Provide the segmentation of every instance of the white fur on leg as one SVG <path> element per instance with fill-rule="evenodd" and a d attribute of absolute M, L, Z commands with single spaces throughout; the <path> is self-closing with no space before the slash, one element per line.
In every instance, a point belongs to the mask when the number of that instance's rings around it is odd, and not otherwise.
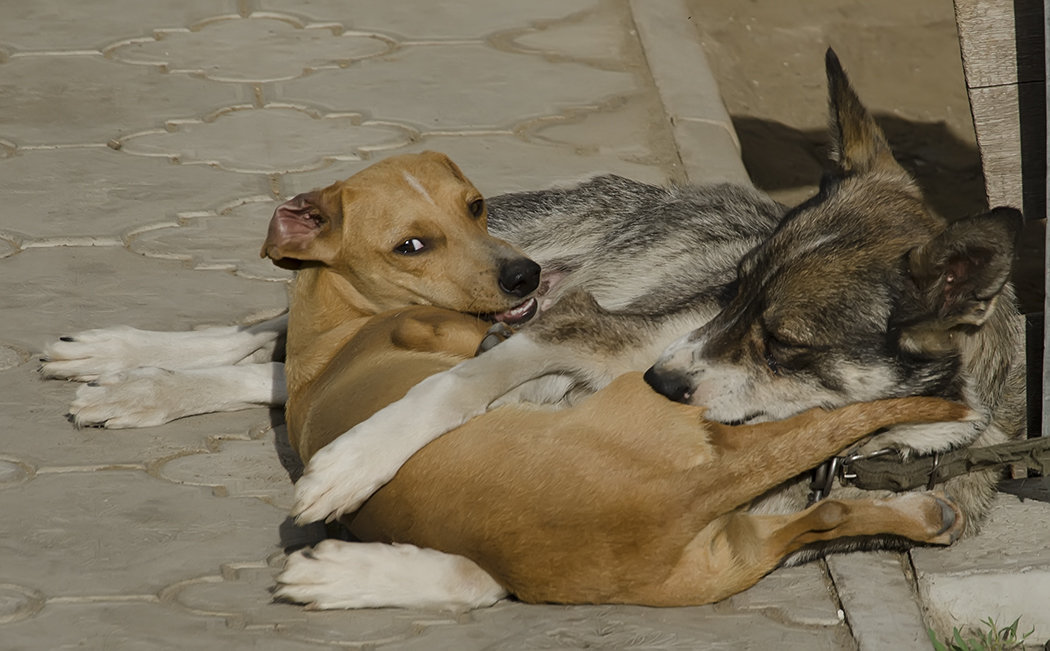
<path fill-rule="evenodd" d="M 288 556 L 284 571 L 277 578 L 276 597 L 304 604 L 314 609 L 394 607 L 461 610 L 490 606 L 509 594 L 490 576 L 468 558 L 405 544 L 355 543 L 326 539 L 313 548 L 298 551 Z"/>
<path fill-rule="evenodd" d="M 101 426 L 112 429 L 156 426 L 184 416 L 213 412 L 232 411 L 258 405 L 282 406 L 286 400 L 283 363 L 228 366 L 216 368 L 174 371 L 160 368 L 139 368 L 106 375 L 79 388 L 69 410 L 77 426 Z"/>
<path fill-rule="evenodd" d="M 309 461 L 304 474 L 296 484 L 296 502 L 292 511 L 300 523 L 334 518 L 354 511 L 376 491 L 393 477 L 401 466 L 414 454 L 439 436 L 484 412 L 493 401 L 525 382 L 549 373 L 560 361 L 523 334 L 519 334 L 480 356 L 464 362 L 447 371 L 428 377 L 414 387 L 400 400 L 385 407 L 323 448 Z"/>
<path fill-rule="evenodd" d="M 171 370 L 209 368 L 236 364 L 262 348 L 272 348 L 279 335 L 287 329 L 287 316 L 283 315 L 251 326 L 216 327 L 184 332 L 154 332 L 123 326 L 84 331 L 46 345 L 40 371 L 44 377 L 88 381 L 113 373 L 143 367 L 158 367 Z"/>

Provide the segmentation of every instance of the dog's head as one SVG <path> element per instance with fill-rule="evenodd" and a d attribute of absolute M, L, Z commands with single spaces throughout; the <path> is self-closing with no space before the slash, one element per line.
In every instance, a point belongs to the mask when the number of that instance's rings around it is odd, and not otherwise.
<path fill-rule="evenodd" d="M 511 245 L 488 234 L 486 205 L 482 195 L 447 156 L 434 152 L 390 157 L 324 189 L 298 195 L 275 209 L 261 254 L 283 268 L 323 267 L 342 276 L 359 296 L 376 312 L 414 304 L 426 304 L 518 323 L 532 316 L 536 303 L 529 295 L 538 287 L 540 267 Z"/>
<path fill-rule="evenodd" d="M 709 406 L 707 416 L 724 422 L 744 422 L 782 418 L 814 406 L 833 407 L 856 401 L 915 394 L 962 397 L 962 340 L 989 325 L 1002 301 L 1013 300 L 1007 285 L 1020 213 L 1007 207 L 948 224 L 928 210 L 914 181 L 893 157 L 885 137 L 851 87 L 833 51 L 827 57 L 835 172 L 825 179 L 817 195 L 789 212 L 772 236 L 739 262 L 735 296 L 714 319 L 669 347 L 646 376 L 652 387 L 670 398 Z"/>

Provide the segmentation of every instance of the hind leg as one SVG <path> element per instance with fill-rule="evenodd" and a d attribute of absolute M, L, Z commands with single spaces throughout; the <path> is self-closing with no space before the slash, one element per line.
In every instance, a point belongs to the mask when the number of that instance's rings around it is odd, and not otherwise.
<path fill-rule="evenodd" d="M 900 536 L 920 543 L 946 545 L 955 541 L 965 528 L 966 520 L 958 506 L 941 491 L 906 493 L 883 499 L 824 500 L 796 514 L 784 515 L 748 515 L 762 533 L 754 544 L 761 547 L 761 556 L 779 562 L 786 556 L 812 543 L 837 539 L 881 535 Z"/>
<path fill-rule="evenodd" d="M 825 500 L 801 512 L 783 515 L 757 515 L 740 510 L 723 516 L 708 524 L 685 548 L 677 564 L 662 582 L 640 589 L 624 601 L 657 606 L 701 605 L 715 602 L 747 589 L 781 564 L 786 557 L 811 543 L 827 540 L 888 534 L 902 536 L 921 543 L 949 544 L 959 537 L 965 525 L 964 518 L 956 505 L 940 492 L 902 494 L 887 499 Z"/>

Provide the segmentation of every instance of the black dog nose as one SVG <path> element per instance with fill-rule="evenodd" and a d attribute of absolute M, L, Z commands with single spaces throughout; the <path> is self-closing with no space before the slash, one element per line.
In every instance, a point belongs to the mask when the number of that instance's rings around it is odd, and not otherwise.
<path fill-rule="evenodd" d="M 653 390 L 673 401 L 680 402 L 685 402 L 690 392 L 691 386 L 687 378 L 683 375 L 673 372 L 658 372 L 655 366 L 649 368 L 644 374 L 643 378 Z"/>
<path fill-rule="evenodd" d="M 539 285 L 541 268 L 538 264 L 528 258 L 519 258 L 505 264 L 501 269 L 498 283 L 501 290 L 508 294 L 522 298 L 534 291 Z"/>

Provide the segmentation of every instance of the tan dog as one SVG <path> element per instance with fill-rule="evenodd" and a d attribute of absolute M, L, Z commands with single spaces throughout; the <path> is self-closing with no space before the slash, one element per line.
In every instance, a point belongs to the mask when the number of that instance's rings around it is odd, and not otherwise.
<path fill-rule="evenodd" d="M 454 163 L 442 154 L 427 153 L 386 159 L 337 184 L 293 198 L 276 209 L 262 252 L 280 266 L 299 270 L 290 299 L 286 373 L 290 389 L 287 410 L 291 442 L 304 460 L 346 429 L 345 421 L 360 422 L 378 408 L 402 396 L 407 387 L 473 353 L 493 320 L 513 323 L 528 320 L 536 311 L 536 300 L 528 297 L 539 285 L 540 267 L 511 245 L 487 234 L 485 200 Z M 464 314 L 435 316 L 430 310 L 402 310 L 410 305 L 431 305 L 453 309 Z M 398 367 L 405 355 L 418 366 L 418 370 Z M 387 377 L 396 368 L 397 378 Z"/>
<path fill-rule="evenodd" d="M 885 500 L 828 500 L 791 515 L 752 515 L 744 510 L 751 500 L 879 428 L 901 423 L 961 419 L 970 413 L 964 407 L 934 398 L 907 398 L 853 405 L 834 411 L 812 410 L 784 421 L 735 427 L 704 421 L 702 408 L 674 403 L 649 390 L 638 373 L 628 373 L 574 407 L 556 412 L 512 404 L 487 412 L 423 448 L 348 523 L 361 540 L 413 544 L 396 546 L 330 541 L 290 557 L 277 596 L 322 607 L 487 605 L 511 592 L 523 601 L 572 603 L 619 602 L 665 606 L 710 603 L 747 588 L 803 545 L 832 538 L 890 533 L 929 543 L 951 543 L 964 524 L 952 502 L 932 494 L 910 494 Z M 299 197 L 277 209 L 263 252 L 280 264 L 301 267 L 291 298 L 287 356 L 289 436 L 304 461 L 352 426 L 399 397 L 419 381 L 472 356 L 490 324 L 474 315 L 501 313 L 501 319 L 522 321 L 535 307 L 522 299 L 536 287 L 530 266 L 513 257 L 513 249 L 485 233 L 485 212 L 479 194 L 450 161 L 437 154 L 392 158 L 323 191 Z M 537 324 L 549 335 L 602 311 L 583 293 L 563 297 Z"/>

